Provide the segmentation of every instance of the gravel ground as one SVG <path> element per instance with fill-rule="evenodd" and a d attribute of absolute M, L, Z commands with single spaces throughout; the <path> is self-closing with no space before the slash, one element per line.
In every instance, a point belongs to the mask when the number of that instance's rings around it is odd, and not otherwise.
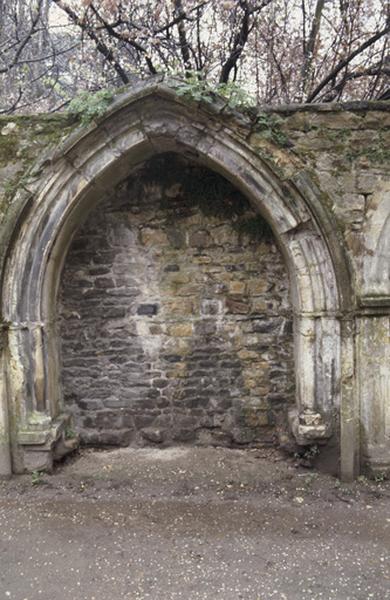
<path fill-rule="evenodd" d="M 111 451 L 85 450 L 51 475 L 18 477 L 0 483 L 0 600 L 147 600 L 270 600 L 385 600 L 390 598 L 390 482 L 369 482 L 363 478 L 351 485 L 342 484 L 334 478 L 298 467 L 275 451 L 177 447 L 168 449 L 123 449 Z"/>

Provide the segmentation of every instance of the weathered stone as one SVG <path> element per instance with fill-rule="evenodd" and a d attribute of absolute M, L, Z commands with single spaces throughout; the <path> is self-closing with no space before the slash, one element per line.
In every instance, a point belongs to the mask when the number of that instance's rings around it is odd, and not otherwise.
<path fill-rule="evenodd" d="M 165 232 L 160 229 L 145 228 L 141 230 L 140 236 L 141 242 L 144 245 L 149 246 L 153 245 L 158 247 L 159 246 L 166 246 L 168 243 L 168 238 Z"/>
<path fill-rule="evenodd" d="M 194 429 L 192 428 L 189 429 L 181 428 L 180 427 L 174 431 L 173 436 L 173 440 L 176 442 L 193 442 L 195 439 L 196 434 Z"/>
<path fill-rule="evenodd" d="M 160 307 L 156 304 L 140 304 L 137 309 L 137 315 L 153 316 L 157 315 L 159 308 Z"/>
<path fill-rule="evenodd" d="M 218 300 L 212 299 L 204 299 L 206 300 L 202 300 L 200 310 L 202 315 L 216 315 L 222 312 L 222 302 Z"/>
<path fill-rule="evenodd" d="M 0 346 L 5 377 L 0 378 L 0 467 L 3 473 L 11 468 L 22 473 L 39 445 L 50 445 L 62 407 L 58 383 L 60 360 L 67 411 L 74 413 L 87 443 L 130 443 L 141 436 L 124 426 L 121 416 L 169 417 L 167 444 L 179 430 L 188 435 L 220 416 L 215 432 L 232 417 L 228 430 L 241 427 L 239 415 L 229 405 L 244 407 L 261 392 L 270 406 L 267 416 L 270 426 L 259 432 L 255 443 L 267 443 L 281 426 L 276 415 L 287 421 L 280 397 L 296 409 L 290 420 L 300 444 L 325 443 L 329 432 L 340 439 L 342 477 L 351 478 L 357 474 L 361 456 L 369 469 L 386 469 L 390 463 L 389 443 L 384 424 L 388 421 L 390 276 L 388 152 L 387 103 L 285 107 L 274 108 L 293 151 L 281 145 L 274 130 L 254 132 L 249 119 L 229 118 L 229 127 L 218 112 L 177 99 L 173 90 L 155 80 L 127 93 L 96 126 L 81 131 L 57 151 L 52 150 L 69 124 L 66 116 L 53 117 L 50 135 L 38 132 L 33 117 L 3 117 L 0 165 L 0 254 L 3 329 Z M 215 166 L 251 198 L 251 206 L 242 195 L 239 214 L 213 214 L 218 203 L 204 193 L 196 203 L 196 182 L 186 190 L 189 173 L 196 174 L 196 165 L 175 182 L 173 155 L 157 157 L 170 183 L 151 182 L 141 156 L 164 151 L 168 138 L 170 149 L 181 155 L 180 164 L 186 169 L 183 147 L 204 165 Z M 288 274 L 275 242 L 247 235 L 257 218 L 257 208 L 269 219 L 288 266 Z M 58 270 L 70 243 L 61 292 L 62 360 L 58 351 L 57 312 L 53 306 Z M 265 319 L 281 318 L 290 324 L 254 330 L 250 325 L 255 316 Z M 200 312 L 201 300 L 218 298 L 226 311 L 207 315 Z M 162 310 L 152 319 L 137 312 L 137 306 L 158 303 Z M 184 297 L 193 304 L 193 312 L 176 313 L 168 307 Z M 170 380 L 162 395 L 149 396 L 152 379 Z M 173 337 L 166 327 L 191 324 L 190 335 Z M 291 317 L 294 313 L 295 373 L 298 385 L 294 399 Z M 209 394 L 208 406 L 188 408 L 191 398 L 204 398 Z M 165 354 L 179 354 L 183 360 L 171 365 L 161 358 Z M 109 408 L 104 402 L 115 397 L 128 404 Z M 98 401 L 94 408 L 77 404 L 90 398 Z M 238 359 L 242 366 L 229 368 L 221 363 Z M 34 413 L 46 417 L 52 426 L 45 428 Z M 226 298 L 242 303 L 229 312 Z M 78 221 L 85 224 L 71 243 Z M 10 421 L 17 430 L 10 446 Z M 245 352 L 256 352 L 259 358 L 248 357 Z M 287 289 L 291 280 L 291 306 Z M 129 177 L 131 165 L 139 165 Z M 36 167 L 29 169 L 40 153 Z M 150 322 L 161 328 L 149 329 Z"/>
<path fill-rule="evenodd" d="M 162 389 L 168 386 L 169 384 L 168 380 L 164 379 L 153 379 L 152 381 L 152 385 L 157 388 L 160 389 Z"/>
<path fill-rule="evenodd" d="M 201 248 L 207 247 L 211 242 L 211 238 L 210 235 L 208 231 L 197 231 L 190 235 L 189 240 L 189 245 Z"/>
<path fill-rule="evenodd" d="M 165 328 L 164 324 L 152 324 L 150 325 L 149 326 L 149 331 L 150 335 L 160 335 L 164 334 L 165 330 Z"/>
<path fill-rule="evenodd" d="M 256 431 L 252 428 L 244 428 L 234 428 L 232 431 L 232 438 L 235 443 L 240 444 L 244 444 L 242 445 L 253 443 L 256 438 Z"/>
<path fill-rule="evenodd" d="M 110 409 L 117 409 L 126 408 L 128 404 L 127 400 L 123 398 L 107 398 L 102 401 L 105 408 Z M 82 401 L 78 401 L 78 404 L 81 409 L 82 407 Z M 84 408 L 84 410 L 92 410 L 92 406 L 91 408 Z M 101 406 L 96 406 L 95 410 L 100 407 Z"/>
<path fill-rule="evenodd" d="M 52 453 L 48 450 L 44 451 L 40 451 L 35 449 L 32 450 L 26 447 L 25 454 L 25 469 L 29 472 L 37 472 L 42 471 L 51 472 L 53 468 L 53 463 L 54 457 Z"/>
<path fill-rule="evenodd" d="M 180 266 L 176 264 L 168 264 L 164 269 L 165 272 L 177 272 L 180 270 Z"/>
<path fill-rule="evenodd" d="M 168 227 L 166 231 L 168 239 L 170 243 L 174 249 L 180 249 L 185 247 L 185 236 L 184 232 L 178 229 L 172 227 Z M 176 264 L 172 265 L 167 265 L 164 270 L 167 272 L 176 272 L 180 270 L 180 267 Z"/>
<path fill-rule="evenodd" d="M 168 325 L 168 333 L 170 336 L 177 337 L 189 337 L 191 336 L 193 331 L 193 327 L 192 323 L 179 323 L 172 325 Z"/>
<path fill-rule="evenodd" d="M 195 323 L 194 329 L 195 335 L 206 336 L 212 335 L 217 333 L 218 325 L 216 321 L 208 318 L 199 321 Z"/>
<path fill-rule="evenodd" d="M 164 440 L 164 433 L 162 429 L 158 428 L 150 427 L 145 428 L 141 429 L 141 433 L 144 438 L 148 441 L 155 443 L 162 443 Z"/>
<path fill-rule="evenodd" d="M 249 303 L 232 297 L 227 297 L 226 300 L 226 308 L 229 313 L 236 314 L 245 314 L 249 313 L 250 309 L 250 307 Z"/>
<path fill-rule="evenodd" d="M 237 355 L 241 360 L 248 361 L 254 361 L 258 360 L 259 357 L 258 352 L 252 350 L 248 350 L 244 348 L 238 351 Z"/>
<path fill-rule="evenodd" d="M 141 415 L 136 415 L 134 418 L 134 422 L 137 429 L 143 429 L 148 428 L 148 427 L 153 425 L 154 422 L 156 417 L 155 415 L 147 414 L 139 414 Z"/>
<path fill-rule="evenodd" d="M 265 279 L 260 279 L 253 281 L 249 281 L 247 285 L 248 289 L 248 293 L 254 295 L 260 295 L 266 293 L 266 292 L 270 285 L 270 283 L 267 279 L 263 278 Z"/>
<path fill-rule="evenodd" d="M 235 280 L 237 281 L 230 281 L 228 285 L 228 290 L 231 295 L 244 295 L 246 291 L 247 286 L 245 282 Z"/>
<path fill-rule="evenodd" d="M 164 303 L 166 308 L 167 312 L 173 316 L 178 315 L 192 315 L 194 312 L 194 305 L 193 301 L 186 298 L 178 298 L 174 300 L 168 300 Z"/>
<path fill-rule="evenodd" d="M 277 318 L 264 318 L 260 319 L 256 319 L 251 322 L 251 328 L 253 332 L 260 333 L 269 333 L 276 330 L 280 329 L 281 325 L 281 319 Z"/>
<path fill-rule="evenodd" d="M 259 297 L 253 297 L 251 303 L 252 313 L 255 314 L 261 314 L 265 313 L 271 308 L 268 303 L 266 299 L 262 297 L 258 298 Z"/>
<path fill-rule="evenodd" d="M 211 429 L 201 429 L 196 432 L 196 443 L 201 446 L 231 446 L 232 442 L 232 437 L 230 434 L 223 431 Z"/>

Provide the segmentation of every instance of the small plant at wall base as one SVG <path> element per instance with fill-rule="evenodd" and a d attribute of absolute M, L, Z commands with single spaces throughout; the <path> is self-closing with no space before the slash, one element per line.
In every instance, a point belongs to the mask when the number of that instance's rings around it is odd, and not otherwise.
<path fill-rule="evenodd" d="M 34 470 L 31 474 L 31 485 L 36 486 L 44 484 L 45 482 L 43 478 L 43 472 L 38 470 Z"/>
<path fill-rule="evenodd" d="M 64 431 L 64 436 L 66 440 L 73 439 L 77 436 L 77 434 L 75 430 L 71 427 L 66 427 Z"/>
<path fill-rule="evenodd" d="M 317 444 L 313 444 L 311 445 L 302 447 L 299 451 L 295 453 L 294 457 L 298 460 L 298 464 L 305 467 L 312 468 L 314 459 L 321 453 Z"/>

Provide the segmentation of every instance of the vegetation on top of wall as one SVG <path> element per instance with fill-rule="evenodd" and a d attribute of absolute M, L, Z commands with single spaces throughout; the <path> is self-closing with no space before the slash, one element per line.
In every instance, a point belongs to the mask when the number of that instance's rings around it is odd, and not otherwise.
<path fill-rule="evenodd" d="M 274 114 L 266 113 L 257 113 L 255 120 L 254 119 L 253 131 L 262 134 L 267 139 L 274 142 L 278 145 L 284 147 L 291 147 L 292 145 L 286 133 L 280 128 L 283 121 L 281 118 Z"/>
<path fill-rule="evenodd" d="M 112 101 L 113 101 L 114 95 L 113 91 L 106 89 L 91 93 L 86 91 L 81 93 L 71 101 L 68 107 L 68 114 L 76 117 L 80 120 L 82 125 L 87 126 L 94 120 L 104 115 Z"/>
<path fill-rule="evenodd" d="M 19 210 L 23 203 L 21 199 L 14 200 L 16 194 L 20 189 L 29 192 L 29 184 L 38 159 L 47 153 L 50 157 L 50 148 L 54 147 L 71 132 L 75 125 L 64 115 L 18 115 L 11 118 L 0 116 L 0 263 L 4 248 L 4 239 L 8 239 Z"/>
<path fill-rule="evenodd" d="M 281 146 L 290 146 L 289 140 L 281 128 L 282 119 L 276 115 L 259 112 L 254 98 L 234 82 L 213 84 L 199 76 L 199 73 L 190 72 L 186 79 L 170 78 L 168 82 L 178 95 L 199 103 L 213 104 L 222 99 L 225 101 L 222 111 L 226 108 L 240 112 L 249 118 L 252 131 L 259 133 L 266 138 Z M 68 114 L 77 118 L 83 126 L 87 126 L 94 120 L 104 115 L 116 95 L 127 88 L 125 87 L 115 91 L 109 89 L 101 90 L 95 93 L 83 92 L 71 101 L 67 110 Z"/>
<path fill-rule="evenodd" d="M 203 102 L 211 104 L 217 100 L 218 96 L 226 99 L 226 104 L 229 108 L 243 111 L 248 111 L 255 109 L 256 105 L 255 99 L 234 82 L 213 84 L 201 77 L 199 73 L 189 72 L 187 77 L 183 80 L 178 79 L 174 81 L 174 86 L 178 95 L 183 96 L 198 102 Z"/>
<path fill-rule="evenodd" d="M 9 118 L 0 116 L 0 167 L 10 165 L 21 161 L 34 162 L 44 149 L 56 144 L 69 134 L 76 124 L 66 115 L 62 114 L 52 115 L 19 115 Z"/>
<path fill-rule="evenodd" d="M 18 170 L 14 177 L 9 178 L 4 182 L 3 187 L 4 195 L 5 199 L 9 199 L 15 194 L 18 189 L 22 189 L 26 190 L 26 188 L 29 178 L 28 173 L 25 173 L 23 168 Z"/>
<path fill-rule="evenodd" d="M 281 146 L 290 146 L 288 138 L 281 128 L 282 119 L 276 115 L 260 112 L 256 105 L 256 100 L 238 85 L 235 82 L 212 84 L 199 76 L 199 73 L 191 73 L 189 77 L 183 80 L 174 81 L 174 86 L 177 94 L 197 102 L 203 102 L 207 104 L 212 104 L 222 98 L 226 101 L 225 108 L 238 111 L 250 118 L 252 131 L 262 134 L 263 136 Z"/>
<path fill-rule="evenodd" d="M 345 144 L 352 134 L 352 130 L 347 128 L 336 128 L 338 129 L 322 128 L 320 132 L 318 127 L 316 130 L 319 134 L 323 133 L 330 141 L 336 142 L 341 144 Z"/>
<path fill-rule="evenodd" d="M 26 187 L 32 165 L 36 162 L 38 156 L 42 156 L 42 152 L 46 152 L 50 146 L 55 146 L 72 131 L 74 125 L 66 115 L 42 115 L 38 117 L 33 115 L 21 115 L 10 118 L 0 117 L 0 167 L 2 171 L 3 181 L 1 185 L 0 194 L 6 200 L 13 195 L 20 188 Z"/>

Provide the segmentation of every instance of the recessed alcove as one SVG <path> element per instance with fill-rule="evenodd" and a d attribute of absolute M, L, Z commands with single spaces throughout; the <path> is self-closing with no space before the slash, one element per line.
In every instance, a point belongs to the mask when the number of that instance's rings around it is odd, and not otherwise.
<path fill-rule="evenodd" d="M 271 229 L 245 197 L 220 175 L 173 153 L 158 154 L 137 167 L 105 197 L 99 198 L 74 236 L 64 264 L 58 300 L 61 347 L 61 374 L 64 402 L 73 415 L 76 427 L 84 443 L 96 445 L 132 445 L 184 443 L 234 445 L 274 444 L 288 439 L 288 408 L 295 404 L 292 317 L 287 270 Z"/>
<path fill-rule="evenodd" d="M 352 479 L 360 469 L 359 410 L 353 373 L 356 355 L 354 316 L 357 298 L 346 251 L 333 216 L 317 181 L 293 152 L 278 147 L 254 133 L 250 122 L 182 99 L 166 83 L 151 81 L 123 93 L 99 122 L 73 133 L 57 149 L 48 148 L 30 174 L 28 186 L 22 185 L 12 201 L 2 281 L 3 358 L 5 371 L 0 410 L 0 473 L 53 468 L 52 463 L 77 446 L 71 415 L 85 443 L 142 445 L 146 443 L 255 444 L 286 441 L 287 422 L 295 444 L 305 449 L 318 445 L 322 456 L 336 448 L 332 461 L 345 479 Z M 179 156 L 179 168 L 158 156 L 169 151 Z M 218 296 L 211 293 L 207 282 L 216 281 L 221 278 Z M 88 272 L 87 266 L 97 267 L 112 265 L 106 273 Z M 120 285 L 120 269 L 136 283 Z M 382 438 L 373 461 L 381 465 Z M 186 313 L 171 315 L 174 302 Z M 68 271 L 77 253 L 81 264 Z M 271 225 L 276 244 L 269 236 L 265 222 Z M 267 280 L 266 290 L 251 287 Z M 193 300 L 193 307 L 184 309 L 184 299 Z M 190 280 L 179 282 L 184 272 Z M 195 369 L 193 361 L 204 361 Z M 92 227 L 89 242 L 85 234 Z M 121 299 L 127 285 L 129 294 Z"/>

